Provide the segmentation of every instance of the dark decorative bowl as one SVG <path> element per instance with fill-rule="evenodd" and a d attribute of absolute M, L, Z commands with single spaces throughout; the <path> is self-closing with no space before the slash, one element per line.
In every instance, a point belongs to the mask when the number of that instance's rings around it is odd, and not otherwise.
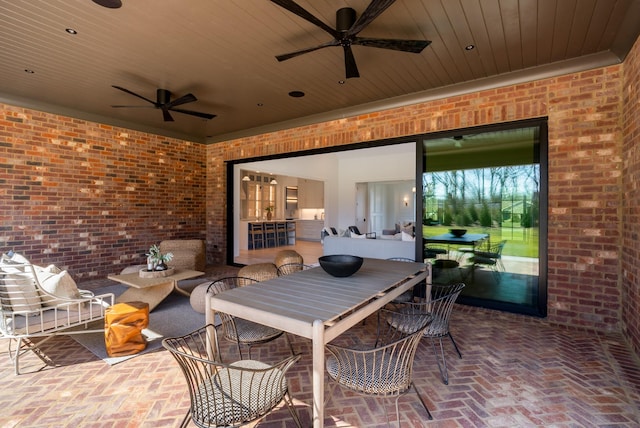
<path fill-rule="evenodd" d="M 327 256 L 323 256 L 318 259 L 320 265 L 326 272 L 335 277 L 347 277 L 352 275 L 359 270 L 363 263 L 363 258 L 361 257 L 349 255 L 329 255 Z"/>
<path fill-rule="evenodd" d="M 465 235 L 467 231 L 466 229 L 450 229 L 450 233 L 456 237 L 461 237 Z"/>

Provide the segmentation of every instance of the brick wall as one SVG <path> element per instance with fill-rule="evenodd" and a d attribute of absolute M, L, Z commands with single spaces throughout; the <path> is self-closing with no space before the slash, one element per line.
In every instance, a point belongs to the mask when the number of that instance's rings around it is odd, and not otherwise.
<path fill-rule="evenodd" d="M 623 223 L 621 263 L 622 315 L 623 330 L 635 346 L 636 353 L 640 355 L 640 186 L 640 41 L 637 41 L 635 47 L 627 57 L 625 62 L 623 96 L 623 167 Z"/>
<path fill-rule="evenodd" d="M 206 185 L 205 149 L 202 145 L 0 104 L 0 251 L 15 250 L 24 254 L 37 264 L 55 264 L 70 271 L 77 280 L 106 276 L 132 264 L 144 263 L 143 253 L 154 243 L 170 238 L 206 238 L 204 197 Z"/>
<path fill-rule="evenodd" d="M 604 330 L 619 330 L 622 323 L 638 349 L 638 248 L 637 187 L 640 161 L 636 146 L 638 142 L 638 46 L 629 56 L 626 73 L 621 65 L 501 88 L 205 146 L 0 104 L 0 158 L 1 248 L 17 248 L 37 261 L 68 266 L 76 277 L 103 276 L 135 261 L 135 255 L 146 250 L 149 244 L 168 237 L 199 237 L 206 233 L 209 261 L 223 262 L 226 249 L 226 161 L 517 120 L 547 116 L 549 120 L 549 320 Z M 635 196 L 624 207 L 623 217 L 622 195 Z M 632 233 L 622 236 L 623 218 Z"/>
<path fill-rule="evenodd" d="M 495 89 L 344 119 L 219 143 L 207 147 L 209 181 L 217 187 L 208 189 L 208 219 L 216 218 L 217 226 L 208 228 L 209 239 L 216 240 L 221 248 L 226 246 L 222 233 L 225 198 L 223 161 L 361 142 L 545 116 L 549 117 L 549 318 L 556 322 L 605 330 L 618 330 L 620 326 L 620 298 L 619 277 L 621 210 L 622 132 L 621 126 L 623 66 L 612 66 L 559 77 Z"/>

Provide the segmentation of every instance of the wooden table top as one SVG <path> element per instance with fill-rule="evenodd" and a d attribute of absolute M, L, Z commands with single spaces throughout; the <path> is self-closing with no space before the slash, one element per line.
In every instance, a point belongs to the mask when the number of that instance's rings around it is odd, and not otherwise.
<path fill-rule="evenodd" d="M 402 284 L 408 279 L 425 274 L 426 265 L 422 263 L 412 263 L 365 258 L 363 265 L 357 273 L 349 277 L 341 278 L 331 276 L 320 267 L 305 270 L 247 286 L 232 289 L 211 297 L 210 304 L 212 309 L 232 314 L 243 318 L 247 317 L 254 321 L 290 332 L 308 338 L 312 335 L 311 329 L 314 321 L 319 320 L 329 326 L 344 316 Z"/>
<path fill-rule="evenodd" d="M 193 278 L 204 275 L 204 272 L 182 269 L 175 269 L 175 272 L 171 275 L 163 277 L 149 278 L 141 278 L 138 272 L 118 275 L 108 275 L 108 279 L 136 288 L 146 288 L 168 283 L 173 283 L 182 280 Z"/>

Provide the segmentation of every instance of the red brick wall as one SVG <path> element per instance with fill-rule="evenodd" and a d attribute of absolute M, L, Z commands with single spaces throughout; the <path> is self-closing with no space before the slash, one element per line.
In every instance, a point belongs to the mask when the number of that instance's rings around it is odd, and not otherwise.
<path fill-rule="evenodd" d="M 624 66 L 614 66 L 364 115 L 205 146 L 0 104 L 0 248 L 21 250 L 35 261 L 69 266 L 76 277 L 103 276 L 137 260 L 134 255 L 145 251 L 149 244 L 171 237 L 196 237 L 206 233 L 209 261 L 223 261 L 226 248 L 226 202 L 225 161 L 367 141 L 544 116 L 549 117 L 549 318 L 556 322 L 617 331 L 622 324 L 638 348 L 638 231 L 636 180 L 640 163 L 636 147 L 638 140 L 638 51 L 636 47 Z M 624 193 L 635 198 L 623 208 L 623 165 L 626 171 Z M 632 234 L 621 236 L 622 226 L 629 227 Z"/>
<path fill-rule="evenodd" d="M 14 250 L 23 253 L 35 263 L 56 265 L 69 269 L 77 281 L 120 271 L 125 266 L 145 262 L 140 256 L 154 243 L 171 238 L 206 238 L 204 195 L 206 186 L 205 146 L 188 142 L 0 104 L 0 251 Z"/>
<path fill-rule="evenodd" d="M 623 176 L 623 224 L 621 262 L 622 306 L 622 318 L 623 330 L 635 346 L 636 353 L 640 355 L 640 190 L 639 186 L 640 180 L 640 41 L 637 41 L 635 47 L 628 56 L 625 62 L 623 96 Z"/>
<path fill-rule="evenodd" d="M 217 226 L 208 228 L 209 239 L 215 239 L 221 248 L 226 245 L 222 233 L 225 198 L 224 191 L 223 161 L 396 137 L 545 116 L 549 117 L 549 318 L 556 322 L 607 330 L 620 330 L 620 305 L 619 268 L 620 252 L 622 140 L 621 122 L 622 100 L 622 66 L 613 66 L 564 76 L 490 90 L 334 121 L 214 144 L 207 147 L 209 179 L 217 188 L 208 190 L 208 219 L 216 218 Z"/>

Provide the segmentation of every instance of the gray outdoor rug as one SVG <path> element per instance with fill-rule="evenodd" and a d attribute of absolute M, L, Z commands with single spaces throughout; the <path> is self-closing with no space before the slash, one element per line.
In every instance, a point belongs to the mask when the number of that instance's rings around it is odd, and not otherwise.
<path fill-rule="evenodd" d="M 163 338 L 169 337 L 180 336 L 195 330 L 205 325 L 205 315 L 195 312 L 190 305 L 189 298 L 178 294 L 174 292 L 149 313 L 149 327 L 142 331 L 147 340 L 147 346 L 145 350 L 137 354 L 119 357 L 109 357 L 106 352 L 105 342 L 103 333 L 71 335 L 72 338 L 110 365 L 113 365 L 132 358 L 136 356 L 155 351 L 162 348 L 161 342 Z M 114 285 L 94 291 L 96 295 L 110 291 L 117 296 L 126 290 L 126 286 Z"/>

